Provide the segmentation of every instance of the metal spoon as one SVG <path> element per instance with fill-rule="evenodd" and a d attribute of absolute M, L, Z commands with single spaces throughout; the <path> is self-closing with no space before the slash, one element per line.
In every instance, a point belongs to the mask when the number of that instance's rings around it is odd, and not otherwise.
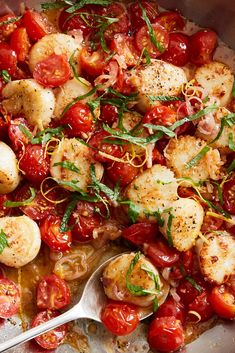
<path fill-rule="evenodd" d="M 78 319 L 83 318 L 87 318 L 92 319 L 101 323 L 100 316 L 101 311 L 106 301 L 106 297 L 104 293 L 100 279 L 102 275 L 103 270 L 107 265 L 111 261 L 121 254 L 119 254 L 111 258 L 103 263 L 91 276 L 87 282 L 80 300 L 77 304 L 66 312 L 57 317 L 52 319 L 21 334 L 5 342 L 0 344 L 0 352 L 4 352 L 9 349 L 17 345 L 21 344 L 57 327 L 68 322 Z M 152 310 L 147 310 L 140 313 L 140 318 L 141 320 L 147 317 L 152 314 Z"/>

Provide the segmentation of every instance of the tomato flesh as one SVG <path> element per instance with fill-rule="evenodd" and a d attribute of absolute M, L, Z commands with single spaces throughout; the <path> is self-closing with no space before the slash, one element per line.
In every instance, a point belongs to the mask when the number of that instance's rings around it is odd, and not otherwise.
<path fill-rule="evenodd" d="M 14 31 L 16 29 L 19 22 L 20 21 L 17 21 L 3 25 L 0 26 L 0 39 L 2 40 L 6 40 Z M 13 14 L 7 14 L 5 15 L 0 17 L 0 23 L 15 19 L 17 17 Z"/>
<path fill-rule="evenodd" d="M 167 12 L 162 12 L 156 19 L 155 23 L 159 23 L 162 26 L 169 32 L 177 31 L 182 30 L 184 29 L 186 21 L 185 20 L 178 12 L 172 11 L 165 11 Z"/>
<path fill-rule="evenodd" d="M 216 33 L 211 30 L 199 30 L 199 31 L 192 35 L 190 39 L 190 59 L 193 64 L 198 65 L 203 65 L 209 63 L 212 59 L 215 48 L 216 50 L 217 42 L 217 37 Z"/>
<path fill-rule="evenodd" d="M 189 40 L 187 35 L 180 33 L 170 33 L 169 36 L 169 44 L 167 50 L 162 54 L 161 59 L 171 63 L 172 64 L 180 67 L 184 66 L 188 63 L 189 59 Z"/>
<path fill-rule="evenodd" d="M 203 292 L 195 298 L 193 302 L 189 304 L 188 308 L 191 322 L 195 317 L 195 321 L 199 320 L 198 319 L 197 317 L 192 314 L 190 314 L 190 311 L 194 311 L 198 313 L 200 316 L 200 321 L 203 322 L 208 320 L 213 316 L 214 312 L 211 304 L 210 301 L 209 295 L 207 291 L 205 291 Z"/>
<path fill-rule="evenodd" d="M 177 115 L 175 111 L 168 107 L 163 105 L 161 106 L 156 106 L 146 113 L 142 121 L 144 125 L 145 124 L 162 125 L 167 127 L 171 125 L 176 121 Z"/>
<path fill-rule="evenodd" d="M 133 244 L 139 246 L 143 245 L 145 243 L 150 243 L 154 242 L 157 238 L 157 234 L 159 230 L 157 224 L 155 223 L 137 223 L 128 227 L 123 230 L 122 235 L 125 239 L 129 241 Z"/>
<path fill-rule="evenodd" d="M 81 30 L 84 36 L 87 36 L 92 30 L 92 28 L 86 24 L 86 23 L 81 17 L 80 12 L 84 12 L 89 13 L 89 9 L 92 9 L 88 6 L 85 6 L 80 9 L 71 13 L 66 12 L 67 8 L 63 9 L 59 16 L 59 21 L 58 19 L 59 26 L 62 32 L 70 31 L 75 30 Z M 91 24 L 91 27 L 94 23 L 94 19 L 93 16 L 86 15 L 87 22 Z"/>
<path fill-rule="evenodd" d="M 17 57 L 16 52 L 12 49 L 10 47 L 7 43 L 0 43 L 0 71 L 3 70 L 7 70 L 10 75 L 14 75 L 16 71 L 17 67 Z"/>
<path fill-rule="evenodd" d="M 16 314 L 17 314 L 20 308 L 20 294 L 19 289 L 16 284 L 12 281 L 8 279 L 4 278 L 0 278 L 0 318 L 2 318 L 6 319 L 11 317 Z"/>
<path fill-rule="evenodd" d="M 131 24 L 134 30 L 136 30 L 146 24 L 143 18 L 143 12 L 138 2 L 135 2 L 131 3 L 128 9 L 128 11 L 130 15 Z M 146 14 L 152 24 L 157 17 L 159 12 L 158 11 L 158 7 L 156 2 L 152 1 L 141 1 L 141 5 L 146 12 Z"/>
<path fill-rule="evenodd" d="M 118 19 L 118 21 L 113 23 L 109 26 L 108 27 L 104 33 L 106 39 L 108 40 L 112 40 L 114 35 L 117 33 L 127 33 L 129 29 L 129 20 L 125 6 L 123 4 L 116 2 L 114 2 L 103 9 L 102 15 L 105 16 Z"/>
<path fill-rule="evenodd" d="M 86 73 L 93 77 L 97 77 L 97 76 L 101 75 L 106 65 L 105 58 L 105 53 L 100 49 L 101 50 L 92 51 L 92 52 L 87 49 L 89 48 L 84 47 L 81 51 L 79 57 L 80 62 L 82 70 Z"/>
<path fill-rule="evenodd" d="M 235 319 L 235 294 L 233 290 L 229 287 L 225 285 L 220 285 L 222 286 L 214 287 L 212 290 L 210 298 L 211 303 L 213 308 L 216 313 L 216 314 L 225 319 Z"/>
<path fill-rule="evenodd" d="M 235 215 L 235 181 L 234 179 L 225 183 L 223 187 L 222 192 L 224 203 L 224 205 L 223 206 L 226 211 L 234 215 Z"/>
<path fill-rule="evenodd" d="M 23 146 L 29 142 L 29 138 L 21 131 L 20 126 L 21 126 L 25 129 L 30 133 L 31 133 L 27 121 L 23 118 L 17 118 L 13 120 L 11 120 L 8 129 L 9 140 L 10 139 L 12 147 L 14 151 L 21 151 Z"/>
<path fill-rule="evenodd" d="M 187 279 L 184 278 L 180 280 L 179 285 L 177 288 L 177 293 L 180 297 L 183 304 L 188 305 L 192 303 L 196 298 L 196 297 L 204 292 L 206 288 L 204 281 L 198 278 L 192 278 L 195 282 L 195 283 L 199 285 L 201 289 L 200 293 L 199 290 L 194 287 Z"/>
<path fill-rule="evenodd" d="M 23 62 L 27 59 L 29 52 L 30 47 L 30 43 L 29 38 L 27 33 L 26 28 L 22 27 L 17 29 L 16 29 L 11 36 L 10 44 L 12 49 L 16 52 L 18 61 Z"/>
<path fill-rule="evenodd" d="M 132 182 L 138 174 L 139 172 L 139 168 L 132 165 L 128 163 L 116 162 L 113 163 L 113 164 L 107 167 L 107 174 L 109 178 L 112 182 L 116 183 L 118 182 L 120 186 L 126 186 Z"/>
<path fill-rule="evenodd" d="M 139 56 L 136 50 L 134 42 L 134 38 L 126 35 L 124 34 L 116 34 L 113 39 L 110 45 L 111 51 L 116 53 L 121 57 L 124 62 L 124 66 L 128 67 L 132 67 L 138 64 Z"/>
<path fill-rule="evenodd" d="M 109 125 L 110 126 L 114 125 L 112 124 L 118 121 L 118 109 L 116 106 L 109 104 L 105 104 L 101 106 L 101 119 L 104 123 Z"/>
<path fill-rule="evenodd" d="M 29 38 L 34 41 L 37 41 L 46 35 L 54 31 L 53 30 L 53 29 L 49 24 L 46 18 L 44 17 L 39 13 L 35 11 L 27 10 L 24 14 L 23 19 L 23 23 L 26 28 Z"/>
<path fill-rule="evenodd" d="M 155 317 L 159 317 L 157 318 L 164 317 L 175 317 L 175 319 L 180 321 L 183 325 L 185 323 L 186 319 L 186 312 L 185 308 L 183 304 L 179 302 L 177 302 L 172 298 L 170 297 L 160 306 L 155 315 Z"/>
<path fill-rule="evenodd" d="M 145 253 L 150 259 L 153 264 L 157 267 L 169 267 L 176 263 L 179 259 L 179 254 L 177 250 L 173 248 L 170 248 L 164 240 L 157 239 L 154 243 L 147 244 L 145 248 Z"/>

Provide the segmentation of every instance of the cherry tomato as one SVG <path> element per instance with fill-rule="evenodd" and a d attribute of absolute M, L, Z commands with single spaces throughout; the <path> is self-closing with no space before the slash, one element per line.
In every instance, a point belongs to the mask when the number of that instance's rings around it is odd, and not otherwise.
<path fill-rule="evenodd" d="M 101 106 L 101 119 L 104 123 L 109 125 L 110 126 L 114 125 L 112 124 L 118 121 L 118 109 L 116 106 L 109 104 L 105 104 Z"/>
<path fill-rule="evenodd" d="M 56 349 L 63 341 L 66 335 L 68 330 L 68 326 L 65 324 L 54 329 L 35 338 L 35 340 L 42 348 L 47 349 Z M 38 313 L 34 318 L 31 324 L 32 328 L 42 324 L 60 315 L 61 314 L 57 311 L 46 310 Z"/>
<path fill-rule="evenodd" d="M 25 129 L 30 133 L 32 133 L 31 132 L 28 126 L 26 119 L 22 118 L 17 118 L 15 119 L 10 121 L 10 124 L 8 128 L 8 132 L 9 138 L 11 142 L 12 147 L 14 151 L 21 151 L 24 144 L 28 144 L 29 140 L 27 136 L 23 132 L 20 127 L 21 126 Z"/>
<path fill-rule="evenodd" d="M 51 214 L 55 213 L 55 204 L 51 202 L 50 202 L 42 195 L 40 191 L 35 190 L 36 192 L 36 196 L 32 202 L 28 205 L 24 206 L 20 206 L 20 208 L 24 214 L 25 214 L 29 217 L 34 220 L 40 220 Z M 29 188 L 29 185 L 25 185 L 18 190 L 17 190 L 14 201 L 22 201 L 20 202 L 27 200 L 31 195 Z"/>
<path fill-rule="evenodd" d="M 180 257 L 179 263 L 178 263 L 174 266 L 173 267 L 170 273 L 170 278 L 177 280 L 181 279 L 186 275 L 191 275 L 193 271 L 194 263 L 194 255 L 192 251 L 193 250 L 188 250 L 188 251 L 180 253 L 181 259 Z"/>
<path fill-rule="evenodd" d="M 177 31 L 179 30 L 183 30 L 185 26 L 186 22 L 184 18 L 177 12 L 173 11 L 165 11 L 167 12 L 162 12 L 157 18 L 155 22 L 155 23 L 159 23 L 162 26 L 169 32 Z"/>
<path fill-rule="evenodd" d="M 153 243 L 148 244 L 145 248 L 145 253 L 150 259 L 153 264 L 157 267 L 169 267 L 176 263 L 179 259 L 179 254 L 176 249 L 172 248 L 171 248 L 167 245 L 166 241 L 158 239 Z"/>
<path fill-rule="evenodd" d="M 158 225 L 155 223 L 137 223 L 128 227 L 123 230 L 122 235 L 125 239 L 129 241 L 133 244 L 139 246 L 143 245 L 145 243 L 151 243 L 155 241 L 159 228 L 158 230 Z"/>
<path fill-rule="evenodd" d="M 116 183 L 118 182 L 120 186 L 126 186 L 131 183 L 138 174 L 139 172 L 139 168 L 132 165 L 128 163 L 116 162 L 113 163 L 113 164 L 107 167 L 107 174 L 110 179 L 112 182 Z"/>
<path fill-rule="evenodd" d="M 61 55 L 53 54 L 36 64 L 33 74 L 34 79 L 39 83 L 44 86 L 53 88 L 62 85 L 68 81 L 71 76 L 71 69 L 66 55 Z"/>
<path fill-rule="evenodd" d="M 85 104 L 80 102 L 77 102 L 68 109 L 68 110 L 60 121 L 60 125 L 68 125 L 68 127 L 64 130 L 68 137 L 82 137 L 84 133 L 85 134 L 86 134 L 92 131 L 94 127 L 94 123 L 92 114 L 89 107 Z"/>
<path fill-rule="evenodd" d="M 182 325 L 180 321 L 175 319 L 172 315 L 171 317 L 165 317 L 155 318 L 151 323 L 149 327 L 148 336 L 148 342 L 152 350 L 163 352 L 169 352 L 178 350 L 184 343 L 184 335 Z"/>
<path fill-rule="evenodd" d="M 104 130 L 100 130 L 100 131 L 95 132 L 89 141 L 89 144 L 92 148 L 93 155 L 96 160 L 102 162 L 102 163 L 106 162 L 110 162 L 110 159 L 106 157 L 101 155 L 100 152 L 105 153 L 112 156 L 117 158 L 121 158 L 124 154 L 125 153 L 125 149 L 123 145 L 121 145 L 111 144 L 113 138 L 109 138 L 110 134 Z M 110 141 L 110 143 L 103 142 L 105 139 Z"/>
<path fill-rule="evenodd" d="M 155 317 L 159 317 L 157 318 L 164 317 L 175 317 L 176 320 L 178 320 L 184 325 L 186 318 L 186 312 L 185 308 L 183 304 L 179 302 L 177 302 L 172 298 L 170 297 L 160 306 L 155 315 Z"/>
<path fill-rule="evenodd" d="M 22 156 L 19 161 L 19 167 L 25 174 L 25 178 L 33 183 L 38 184 L 40 183 L 49 175 L 50 169 L 49 157 L 48 156 L 45 152 L 44 148 L 40 145 L 38 145 L 28 144 L 25 148 L 25 150 Z"/>
<path fill-rule="evenodd" d="M 9 123 L 5 118 L 0 116 L 0 140 L 6 140 L 7 138 Z M 0 80 L 0 95 L 1 93 L 1 78 Z"/>
<path fill-rule="evenodd" d="M 43 278 L 39 283 L 37 287 L 37 304 L 38 308 L 42 309 L 46 309 L 55 310 L 63 308 L 70 304 L 71 298 L 70 290 L 66 282 L 55 274 L 53 274 Z"/>
<path fill-rule="evenodd" d="M 143 12 L 140 6 L 139 7 L 139 2 L 135 2 L 131 3 L 128 9 L 128 13 L 130 14 L 130 18 L 133 29 L 136 30 L 146 24 L 143 18 Z M 149 19 L 151 23 L 157 18 L 159 12 L 158 11 L 158 7 L 156 2 L 152 1 L 141 1 L 140 3 L 146 12 L 146 14 Z"/>
<path fill-rule="evenodd" d="M 11 195 L 7 194 L 8 195 L 0 195 L 0 217 L 3 217 L 9 215 L 11 212 L 11 208 L 9 207 L 7 207 L 3 204 L 7 201 L 12 201 L 12 199 Z"/>
<path fill-rule="evenodd" d="M 138 325 L 139 321 L 138 308 L 133 305 L 120 302 L 111 301 L 107 304 L 106 304 L 101 313 L 101 320 L 105 327 L 113 334 L 119 336 L 125 335 L 129 334 L 135 330 Z"/>
<path fill-rule="evenodd" d="M 151 58 L 155 58 L 161 55 L 168 47 L 169 40 L 169 36 L 167 31 L 165 28 L 158 24 L 153 24 L 152 26 L 154 33 L 155 38 L 160 47 L 161 48 L 157 48 L 152 42 L 149 33 L 147 25 L 145 25 L 139 29 L 135 36 L 135 43 L 136 47 L 141 54 L 144 49 L 146 49 Z"/>
<path fill-rule="evenodd" d="M 175 111 L 168 107 L 161 105 L 163 106 L 158 106 L 154 107 L 146 113 L 142 121 L 144 123 L 142 124 L 147 124 L 162 125 L 167 127 L 171 125 L 176 121 L 177 115 Z"/>
<path fill-rule="evenodd" d="M 184 198 L 194 198 L 198 196 L 195 193 L 194 189 L 193 189 L 189 187 L 179 186 L 178 191 L 178 193 L 179 197 Z"/>
<path fill-rule="evenodd" d="M 225 183 L 223 187 L 222 192 L 224 203 L 223 207 L 224 207 L 225 210 L 234 215 L 235 215 L 235 179 L 234 179 Z"/>
<path fill-rule="evenodd" d="M 17 57 L 16 52 L 12 49 L 10 47 L 7 43 L 0 43 L 0 70 L 7 70 L 10 75 L 14 75 L 15 71 L 16 73 L 17 63 Z"/>
<path fill-rule="evenodd" d="M 91 76 L 94 77 L 101 75 L 106 65 L 105 57 L 105 53 L 100 49 L 95 51 L 89 51 L 87 47 L 83 47 L 80 53 L 79 58 L 81 67 L 83 71 L 84 71 Z"/>
<path fill-rule="evenodd" d="M 162 153 L 155 147 L 154 148 L 152 152 L 152 160 L 153 164 L 157 164 L 164 165 L 165 167 L 166 163 L 166 160 Z"/>
<path fill-rule="evenodd" d="M 206 214 L 204 217 L 203 222 L 201 229 L 201 230 L 203 233 L 209 231 L 215 231 L 221 229 L 222 224 L 224 223 L 223 220 L 211 216 Z"/>
<path fill-rule="evenodd" d="M 6 319 L 11 317 L 16 314 L 19 310 L 20 306 L 20 294 L 18 286 L 12 281 L 8 279 L 4 278 L 0 278 L 0 318 L 2 318 Z"/>
<path fill-rule="evenodd" d="M 80 9 L 75 11 L 71 14 L 71 13 L 66 12 L 67 8 L 63 9 L 59 16 L 59 26 L 62 32 L 70 31 L 75 29 L 76 30 L 81 30 L 84 36 L 86 36 L 92 31 L 92 27 L 94 24 L 94 17 L 92 16 L 87 15 L 86 18 L 87 22 L 91 25 L 91 27 L 87 25 L 87 24 L 82 18 L 80 14 L 82 12 L 90 13 L 91 7 L 89 6 L 85 6 Z"/>
<path fill-rule="evenodd" d="M 216 314 L 223 318 L 228 319 L 235 319 L 235 294 L 230 287 L 229 287 L 225 285 L 220 285 L 222 286 L 214 287 L 212 290 L 210 298 L 211 304 Z"/>
<path fill-rule="evenodd" d="M 125 34 L 116 34 L 113 39 L 110 45 L 111 51 L 116 53 L 120 56 L 121 56 L 124 63 L 127 67 L 132 67 L 138 64 L 139 56 L 135 47 L 134 40 L 134 38 L 129 36 Z"/>
<path fill-rule="evenodd" d="M 180 280 L 179 285 L 177 289 L 177 293 L 180 297 L 183 304 L 188 305 L 194 301 L 199 294 L 202 294 L 206 287 L 204 281 L 200 280 L 197 278 L 193 279 L 197 285 L 199 285 L 201 289 L 200 293 L 199 290 L 194 287 L 187 279 L 183 278 L 184 279 Z"/>
<path fill-rule="evenodd" d="M 41 236 L 43 241 L 54 251 L 61 251 L 63 252 L 69 250 L 71 245 L 72 237 L 71 231 L 60 232 L 61 221 L 60 217 L 53 215 L 48 215 L 42 222 L 40 226 Z"/>
<path fill-rule="evenodd" d="M 0 26 L 0 39 L 2 40 L 6 40 L 14 31 L 17 27 L 19 21 L 17 21 L 3 25 Z M 0 23 L 15 19 L 16 17 L 16 15 L 12 14 L 7 14 L 5 15 L 0 17 Z"/>
<path fill-rule="evenodd" d="M 189 40 L 187 35 L 180 33 L 170 33 L 169 36 L 169 44 L 167 49 L 163 54 L 161 57 L 162 60 L 169 62 L 174 65 L 177 66 L 181 67 L 187 64 L 189 60 Z"/>
<path fill-rule="evenodd" d="M 29 52 L 30 47 L 30 43 L 29 38 L 27 33 L 26 28 L 22 27 L 17 29 L 16 29 L 11 36 L 10 43 L 12 49 L 16 52 L 18 61 L 23 62 L 27 59 Z"/>
<path fill-rule="evenodd" d="M 127 33 L 129 29 L 129 21 L 127 13 L 126 8 L 123 4 L 116 2 L 115 2 L 105 7 L 102 14 L 109 17 L 118 19 L 118 21 L 113 23 L 110 25 L 108 27 L 104 33 L 106 39 L 108 40 L 112 40 L 114 35 L 117 33 Z"/>
<path fill-rule="evenodd" d="M 200 321 L 203 322 L 208 320 L 212 317 L 214 312 L 212 307 L 210 301 L 209 295 L 207 291 L 204 291 L 195 298 L 193 302 L 189 304 L 188 309 L 189 311 L 193 311 L 197 312 L 200 316 L 201 317 Z M 195 315 L 188 313 L 190 316 L 190 321 L 191 321 L 195 318 L 196 322 L 198 318 Z"/>
<path fill-rule="evenodd" d="M 47 20 L 47 18 L 43 16 L 38 12 L 30 10 L 27 10 L 24 14 L 23 19 L 23 23 L 26 28 L 29 38 L 34 41 L 37 41 L 46 35 L 51 33 L 53 32 L 53 28 L 52 27 Z"/>
<path fill-rule="evenodd" d="M 190 39 L 190 59 L 193 64 L 197 65 L 201 65 L 209 63 L 212 59 L 215 48 L 216 50 L 217 42 L 217 36 L 215 32 L 211 30 L 199 30 L 199 31 L 192 35 Z"/>

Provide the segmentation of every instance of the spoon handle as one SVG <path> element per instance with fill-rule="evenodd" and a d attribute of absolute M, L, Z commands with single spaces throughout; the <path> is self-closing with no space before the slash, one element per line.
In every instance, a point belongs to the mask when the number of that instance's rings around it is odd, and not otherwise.
<path fill-rule="evenodd" d="M 78 318 L 86 317 L 86 315 L 83 310 L 77 303 L 76 310 L 72 309 L 40 325 L 28 330 L 25 332 L 7 341 L 0 344 L 0 352 L 4 352 L 9 349 L 17 345 L 21 344 L 30 340 L 57 327 L 68 322 Z"/>

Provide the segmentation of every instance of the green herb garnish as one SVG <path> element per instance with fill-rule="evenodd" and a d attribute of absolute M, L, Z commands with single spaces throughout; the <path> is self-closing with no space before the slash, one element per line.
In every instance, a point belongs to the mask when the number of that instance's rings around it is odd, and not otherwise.
<path fill-rule="evenodd" d="M 60 232 L 62 232 L 62 233 L 67 231 L 67 225 L 71 216 L 71 215 L 75 208 L 78 202 L 78 200 L 76 196 L 75 196 L 68 205 L 63 216 L 60 227 Z"/>
<path fill-rule="evenodd" d="M 0 74 L 1 74 L 2 77 L 4 82 L 7 83 L 9 83 L 11 81 L 11 77 L 8 71 L 6 70 L 1 70 Z"/>
<path fill-rule="evenodd" d="M 30 205 L 33 200 L 35 199 L 36 195 L 35 189 L 31 187 L 29 188 L 31 195 L 28 199 L 27 199 L 23 201 L 12 201 L 8 200 L 4 202 L 4 206 L 7 207 L 12 207 L 10 208 L 24 206 Z"/>
<path fill-rule="evenodd" d="M 63 168 L 79 174 L 80 174 L 80 170 L 74 163 L 69 161 L 70 160 L 65 160 L 65 161 L 54 163 L 53 167 L 54 166 L 61 166 Z"/>
<path fill-rule="evenodd" d="M 185 100 L 181 97 L 175 96 L 163 96 L 165 95 L 159 96 L 151 96 L 147 95 L 146 97 L 152 102 L 150 103 L 154 103 L 154 101 L 170 102 L 171 101 L 183 101 Z"/>
<path fill-rule="evenodd" d="M 170 129 L 162 125 L 146 124 L 143 125 L 143 126 L 149 129 L 160 131 L 164 133 L 166 135 L 172 138 L 176 136 L 176 134 Z"/>
<path fill-rule="evenodd" d="M 6 233 L 2 230 L 4 229 L 1 229 L 0 234 L 0 253 L 1 255 L 3 251 L 6 247 L 10 247 L 9 246 Z"/>
<path fill-rule="evenodd" d="M 228 143 L 230 150 L 233 150 L 231 151 L 235 152 L 235 145 L 233 137 L 233 134 L 231 133 L 229 133 L 229 139 Z"/>
<path fill-rule="evenodd" d="M 3 26 L 16 22 L 22 18 L 22 16 L 17 16 L 19 17 L 12 18 L 8 20 L 0 22 L 0 26 Z"/>
<path fill-rule="evenodd" d="M 137 220 L 139 216 L 140 212 L 140 208 L 133 202 L 129 200 L 123 200 L 125 201 L 120 201 L 120 204 L 127 205 L 129 206 L 128 211 L 128 217 L 133 224 L 136 223 Z"/>
<path fill-rule="evenodd" d="M 198 154 L 191 160 L 186 164 L 186 168 L 189 169 L 191 168 L 199 162 L 206 154 L 210 149 L 210 147 L 206 145 L 207 146 L 204 146 Z"/>
<path fill-rule="evenodd" d="M 169 246 L 173 246 L 173 241 L 171 232 L 172 224 L 174 216 L 172 213 L 169 213 L 169 217 L 168 219 L 166 233 Z"/>
<path fill-rule="evenodd" d="M 235 158 L 233 161 L 227 169 L 228 174 L 229 173 L 234 170 L 235 170 Z"/>
<path fill-rule="evenodd" d="M 191 277 L 189 276 L 185 276 L 185 279 L 197 290 L 200 294 L 201 290 L 201 286 L 197 284 L 195 280 Z"/>

